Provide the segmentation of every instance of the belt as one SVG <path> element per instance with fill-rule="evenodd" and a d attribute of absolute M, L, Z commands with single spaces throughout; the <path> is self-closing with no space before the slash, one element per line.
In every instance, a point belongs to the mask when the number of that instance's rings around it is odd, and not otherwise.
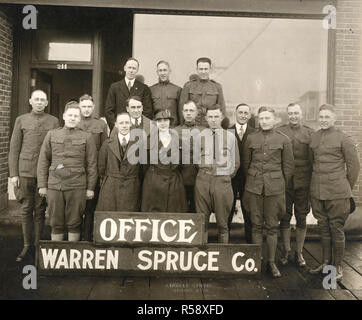
<path fill-rule="evenodd" d="M 127 176 L 116 174 L 108 173 L 107 172 L 106 177 L 109 177 L 121 179 L 125 180 L 136 179 L 138 178 L 138 175 L 131 176 Z"/>
<path fill-rule="evenodd" d="M 158 174 L 162 175 L 173 176 L 180 172 L 178 168 L 171 170 L 173 169 L 162 169 L 155 167 L 150 166 L 149 170 L 153 171 Z"/>

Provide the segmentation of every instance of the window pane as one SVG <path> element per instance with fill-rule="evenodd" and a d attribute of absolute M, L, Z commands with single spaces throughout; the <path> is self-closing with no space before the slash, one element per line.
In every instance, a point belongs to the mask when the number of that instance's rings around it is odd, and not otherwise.
<path fill-rule="evenodd" d="M 36 34 L 36 38 L 33 59 L 36 61 L 68 61 L 91 62 L 92 58 L 92 37 L 90 32 L 72 32 L 49 30 L 39 30 Z"/>
<path fill-rule="evenodd" d="M 236 105 L 242 101 L 254 107 L 254 114 L 261 105 L 273 106 L 284 117 L 286 106 L 291 102 L 299 102 L 304 110 L 305 117 L 311 125 L 316 124 L 316 111 L 318 106 L 326 101 L 328 32 L 322 26 L 322 21 L 306 19 L 282 19 L 260 18 L 153 15 L 137 14 L 135 18 L 134 41 L 134 56 L 140 60 L 140 73 L 144 75 L 146 83 L 150 85 L 157 81 L 156 64 L 160 59 L 169 60 L 172 70 L 171 81 L 181 86 L 187 81 L 190 75 L 196 72 L 195 63 L 197 58 L 203 56 L 211 57 L 213 64 L 213 71 L 210 77 L 222 84 L 229 114 L 231 115 Z"/>

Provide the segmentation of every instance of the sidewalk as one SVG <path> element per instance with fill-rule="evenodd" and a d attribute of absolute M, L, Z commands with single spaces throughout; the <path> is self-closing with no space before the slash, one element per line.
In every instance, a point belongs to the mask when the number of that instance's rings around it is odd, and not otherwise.
<path fill-rule="evenodd" d="M 24 265 L 33 264 L 33 261 L 25 261 L 19 264 L 14 261 L 22 246 L 22 239 L 21 228 L 16 225 L 3 225 L 0 228 L 0 299 L 52 299 L 91 300 L 95 299 L 108 300 L 209 300 L 213 299 L 220 300 L 340 300 L 362 300 L 362 241 L 347 241 L 346 246 L 346 252 L 343 264 L 344 270 L 344 279 L 336 290 L 324 290 L 322 284 L 323 276 L 313 276 L 309 274 L 307 269 L 298 269 L 292 261 L 287 267 L 281 267 L 282 279 L 273 279 L 267 275 L 263 267 L 261 279 L 249 278 L 216 278 L 212 279 L 192 277 L 131 277 L 127 276 L 115 277 L 94 277 L 66 276 L 62 277 L 38 276 L 37 290 L 24 290 L 22 286 L 23 277 L 22 270 Z M 305 245 L 304 256 L 309 267 L 317 264 L 321 256 L 321 249 L 318 241 L 308 240 Z M 240 243 L 239 239 L 232 235 L 232 243 Z M 216 241 L 215 236 L 211 235 L 209 240 Z M 277 259 L 281 253 L 278 249 Z M 50 236 L 48 228 L 46 236 Z"/>

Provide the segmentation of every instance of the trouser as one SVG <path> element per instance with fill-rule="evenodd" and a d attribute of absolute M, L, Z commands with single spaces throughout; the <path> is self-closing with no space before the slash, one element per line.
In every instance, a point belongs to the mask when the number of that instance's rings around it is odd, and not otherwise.
<path fill-rule="evenodd" d="M 244 226 L 246 242 L 250 244 L 251 242 L 252 244 L 252 227 L 251 223 L 250 212 L 248 212 L 243 204 L 242 198 L 243 192 L 244 194 L 244 189 L 241 183 L 232 180 L 232 184 L 233 194 L 234 198 L 232 207 L 228 220 L 228 227 L 230 231 L 233 217 L 235 210 L 237 198 L 237 194 L 239 191 L 239 195 L 242 212 L 244 221 Z"/>
<path fill-rule="evenodd" d="M 86 204 L 84 212 L 83 225 L 82 231 L 83 233 L 83 237 L 85 241 L 92 241 L 93 235 L 94 213 L 95 212 L 99 196 L 100 189 L 99 184 L 99 180 L 96 185 L 96 187 L 94 191 L 94 198 L 89 200 L 86 200 Z"/>
<path fill-rule="evenodd" d="M 308 188 L 289 189 L 289 187 L 286 191 L 286 213 L 283 217 L 279 226 L 283 229 L 289 228 L 291 219 L 293 214 L 293 204 L 294 206 L 294 213 L 296 220 L 296 227 L 304 230 L 307 226 L 306 222 L 306 218 L 310 210 L 309 196 L 309 192 Z"/>
<path fill-rule="evenodd" d="M 196 178 L 195 189 L 195 204 L 197 213 L 205 213 L 205 230 L 207 233 L 210 214 L 213 212 L 215 213 L 219 237 L 219 242 L 228 243 L 228 227 L 227 222 L 230 212 L 233 200 L 233 197 L 231 184 L 231 180 L 229 176 L 223 176 L 211 175 L 204 173 L 200 170 Z"/>
<path fill-rule="evenodd" d="M 194 185 L 185 185 L 185 189 L 187 202 L 188 206 L 188 212 L 191 213 L 195 213 L 196 211 L 195 205 L 194 192 Z"/>
<path fill-rule="evenodd" d="M 320 200 L 312 197 L 311 202 L 314 216 L 317 220 L 320 231 L 321 237 L 323 239 L 330 239 L 334 242 L 345 242 L 344 226 L 349 214 L 350 208 L 350 199 Z"/>
<path fill-rule="evenodd" d="M 252 237 L 253 243 L 262 245 L 263 239 L 263 226 L 266 230 L 267 244 L 268 250 L 268 261 L 274 263 L 277 244 L 277 235 L 279 227 L 279 222 L 285 213 L 285 193 L 270 196 L 255 194 L 248 191 L 244 191 L 243 200 L 247 209 L 251 212 L 252 232 Z"/>
<path fill-rule="evenodd" d="M 38 192 L 37 183 L 37 179 L 29 177 L 19 177 L 19 187 L 14 187 L 14 190 L 16 198 L 21 204 L 22 228 L 24 240 L 24 246 L 28 246 L 32 244 L 32 233 L 34 230 L 34 244 L 38 245 L 39 240 L 40 240 L 45 218 L 46 202 L 45 198 L 41 197 Z"/>
<path fill-rule="evenodd" d="M 48 189 L 47 194 L 48 208 L 50 219 L 50 225 L 52 229 L 52 234 L 63 234 L 66 225 L 69 233 L 80 233 L 83 212 L 85 208 L 86 198 L 86 189 L 80 189 L 68 190 L 64 191 L 58 190 Z"/>

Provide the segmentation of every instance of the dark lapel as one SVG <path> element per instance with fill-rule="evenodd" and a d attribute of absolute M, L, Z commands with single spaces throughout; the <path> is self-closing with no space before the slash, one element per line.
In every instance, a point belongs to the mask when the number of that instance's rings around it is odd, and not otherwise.
<path fill-rule="evenodd" d="M 148 137 L 150 134 L 150 122 L 151 120 L 147 118 L 148 117 L 142 115 L 142 126 L 141 126 L 142 128 L 145 132 Z"/>
<path fill-rule="evenodd" d="M 121 161 L 120 144 L 119 145 L 118 135 L 116 134 L 110 138 L 109 143 L 108 141 L 109 147 L 110 149 L 119 161 Z"/>
<path fill-rule="evenodd" d="M 249 124 L 248 122 L 247 128 L 243 136 L 242 142 L 241 142 L 243 145 L 246 141 L 248 134 L 253 132 L 257 130 L 253 128 L 249 125 Z"/>
<path fill-rule="evenodd" d="M 135 80 L 134 83 L 134 84 L 131 88 L 130 92 L 130 96 L 136 95 L 137 97 L 138 93 L 138 92 L 140 88 L 141 83 L 139 81 Z"/>
<path fill-rule="evenodd" d="M 129 93 L 128 88 L 124 77 L 124 79 L 120 81 L 120 86 L 121 92 L 122 92 L 124 96 L 128 98 L 130 95 L 130 91 Z"/>

